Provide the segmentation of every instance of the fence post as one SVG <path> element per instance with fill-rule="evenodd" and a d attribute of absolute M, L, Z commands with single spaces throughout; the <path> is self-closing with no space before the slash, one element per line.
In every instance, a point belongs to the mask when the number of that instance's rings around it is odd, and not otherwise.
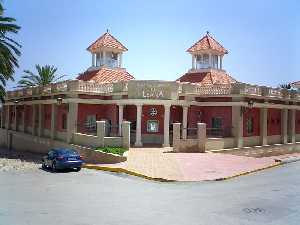
<path fill-rule="evenodd" d="M 204 123 L 197 123 L 197 130 L 198 142 L 198 146 L 199 152 L 205 152 L 206 138 L 206 124 Z"/>
<path fill-rule="evenodd" d="M 173 151 L 179 151 L 178 144 L 180 141 L 180 129 L 181 123 L 173 123 Z"/>
<path fill-rule="evenodd" d="M 97 136 L 99 140 L 100 147 L 104 147 L 104 143 L 105 131 L 105 121 L 96 121 L 97 127 Z"/>
<path fill-rule="evenodd" d="M 128 121 L 123 121 L 122 124 L 122 147 L 128 149 L 130 148 L 130 122 Z"/>

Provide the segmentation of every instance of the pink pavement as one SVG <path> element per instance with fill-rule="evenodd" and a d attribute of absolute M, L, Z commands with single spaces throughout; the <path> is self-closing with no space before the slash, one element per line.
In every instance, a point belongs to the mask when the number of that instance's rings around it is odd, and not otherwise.
<path fill-rule="evenodd" d="M 127 171 L 142 175 L 150 178 L 183 181 L 206 181 L 224 179 L 274 166 L 279 164 L 275 162 L 275 159 L 284 158 L 291 156 L 300 156 L 300 154 L 293 154 L 260 158 L 257 158 L 218 153 L 165 153 L 162 148 L 153 148 L 151 149 L 145 148 L 139 149 L 131 149 L 128 153 L 128 157 L 126 162 L 115 164 L 103 164 L 98 166 L 101 167 L 110 168 L 115 171 L 116 168 L 120 168 L 122 172 Z"/>

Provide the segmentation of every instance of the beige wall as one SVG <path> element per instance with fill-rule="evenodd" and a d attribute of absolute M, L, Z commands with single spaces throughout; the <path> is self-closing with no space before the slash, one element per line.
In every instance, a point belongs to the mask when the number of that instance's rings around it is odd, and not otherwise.
<path fill-rule="evenodd" d="M 296 142 L 300 142 L 300 134 L 296 134 L 295 136 L 296 140 Z"/>
<path fill-rule="evenodd" d="M 84 146 L 97 147 L 101 146 L 101 139 L 96 136 L 92 135 L 90 135 L 79 133 L 74 133 L 73 136 L 73 140 L 74 144 L 80 145 Z"/>
<path fill-rule="evenodd" d="M 282 142 L 281 139 L 281 135 L 275 135 L 271 136 L 268 136 L 268 140 L 267 138 L 268 142 L 267 140 L 268 145 L 276 144 L 280 144 Z"/>
<path fill-rule="evenodd" d="M 104 137 L 104 146 L 117 147 L 123 146 L 122 145 L 122 138 L 120 137 Z"/>
<path fill-rule="evenodd" d="M 261 145 L 261 140 L 260 136 L 254 136 L 250 137 L 244 137 L 243 139 L 243 143 L 244 147 L 254 146 L 258 146 Z"/>
<path fill-rule="evenodd" d="M 142 143 L 145 144 L 151 143 L 152 144 L 161 144 L 163 143 L 163 139 L 164 139 L 163 135 L 155 134 L 142 134 Z"/>
<path fill-rule="evenodd" d="M 234 138 L 208 138 L 206 144 L 206 150 L 216 150 L 221 149 L 234 148 L 235 146 L 235 142 Z"/>

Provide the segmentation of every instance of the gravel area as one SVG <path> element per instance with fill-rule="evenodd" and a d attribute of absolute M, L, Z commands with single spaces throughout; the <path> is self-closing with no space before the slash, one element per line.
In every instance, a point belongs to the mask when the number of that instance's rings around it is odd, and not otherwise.
<path fill-rule="evenodd" d="M 0 172 L 11 171 L 20 171 L 35 170 L 41 167 L 41 159 L 42 155 L 41 154 L 37 154 L 24 152 L 18 152 L 11 150 L 4 149 L 0 149 Z"/>

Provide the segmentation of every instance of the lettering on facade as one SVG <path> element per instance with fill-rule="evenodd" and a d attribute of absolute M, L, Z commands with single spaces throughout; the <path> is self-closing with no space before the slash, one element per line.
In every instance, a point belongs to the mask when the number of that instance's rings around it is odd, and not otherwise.
<path fill-rule="evenodd" d="M 144 98 L 159 99 L 164 97 L 164 95 L 163 90 L 158 90 L 154 87 L 151 88 L 147 90 L 142 90 L 142 97 Z"/>

